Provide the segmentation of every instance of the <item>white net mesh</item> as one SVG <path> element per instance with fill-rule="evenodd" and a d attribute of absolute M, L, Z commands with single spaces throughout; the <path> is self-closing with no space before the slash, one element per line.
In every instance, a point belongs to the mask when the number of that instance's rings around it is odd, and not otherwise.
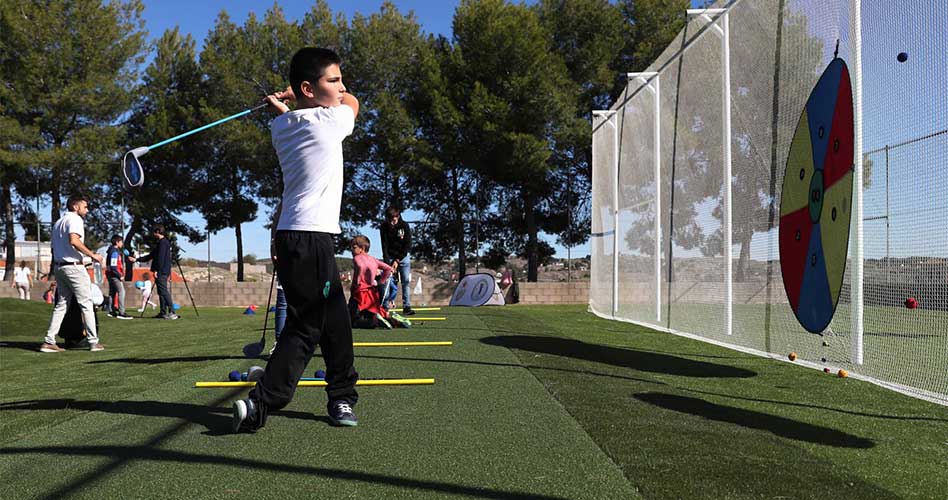
<path fill-rule="evenodd" d="M 594 123 L 593 266 L 590 305 L 599 314 L 636 322 L 721 343 L 747 351 L 779 356 L 794 352 L 813 367 L 841 368 L 915 396 L 948 404 L 948 204 L 948 61 L 943 50 L 948 42 L 948 2 L 825 2 L 813 0 L 739 0 L 714 4 L 726 10 L 691 16 L 687 26 L 647 71 L 658 75 L 633 76 L 614 107 L 619 130 L 618 159 L 614 155 L 613 132 L 600 116 Z M 781 210 L 788 161 L 795 166 L 800 136 L 817 143 L 815 123 L 826 123 L 849 105 L 843 92 L 834 111 L 820 122 L 817 83 L 837 55 L 846 63 L 853 88 L 854 158 L 861 153 L 861 172 L 842 170 L 839 186 L 853 185 L 852 194 L 826 180 L 818 206 L 828 214 L 813 220 L 813 231 L 822 230 L 818 251 L 807 250 L 802 261 L 781 270 L 781 220 L 790 228 L 793 213 Z M 822 307 L 833 318 L 824 331 L 810 334 L 797 319 L 820 292 L 831 297 Z M 610 234 L 613 211 L 612 179 L 618 181 L 618 264 L 614 264 Z M 813 204 L 788 187 L 786 205 L 812 215 Z M 823 292 L 813 286 L 812 269 L 823 269 Z M 810 124 L 811 134 L 796 136 L 799 123 Z M 783 277 L 787 272 L 787 289 L 804 291 L 789 301 Z M 613 270 L 619 278 L 613 305 Z M 853 293 L 861 278 L 862 293 Z"/>

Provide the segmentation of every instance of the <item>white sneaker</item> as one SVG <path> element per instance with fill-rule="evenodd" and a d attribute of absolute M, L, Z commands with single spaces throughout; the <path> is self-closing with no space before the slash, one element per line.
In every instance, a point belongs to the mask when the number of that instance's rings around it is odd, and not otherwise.
<path fill-rule="evenodd" d="M 64 349 L 55 344 L 44 343 L 40 348 L 40 352 L 49 353 L 64 352 Z"/>

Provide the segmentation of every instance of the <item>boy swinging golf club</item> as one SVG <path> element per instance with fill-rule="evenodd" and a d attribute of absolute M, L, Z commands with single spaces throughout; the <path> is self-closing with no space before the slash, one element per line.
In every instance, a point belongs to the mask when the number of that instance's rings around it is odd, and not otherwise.
<path fill-rule="evenodd" d="M 256 430 L 264 426 L 269 412 L 285 407 L 292 399 L 297 385 L 318 343 L 325 361 L 329 419 L 335 425 L 354 426 L 358 423 L 352 409 L 358 398 L 355 386 L 358 376 L 353 365 L 352 332 L 346 303 L 336 263 L 333 237 L 341 232 L 339 221 L 343 181 L 342 141 L 352 133 L 359 106 L 358 100 L 347 93 L 342 81 L 339 56 L 329 49 L 303 48 L 292 57 L 289 74 L 290 88 L 265 97 L 278 114 L 271 124 L 272 142 L 279 160 L 283 177 L 282 209 L 275 239 L 276 269 L 287 299 L 287 318 L 280 340 L 265 369 L 265 373 L 245 399 L 235 402 L 233 408 L 233 427 L 235 432 Z M 290 111 L 283 100 L 296 101 L 296 110 Z"/>

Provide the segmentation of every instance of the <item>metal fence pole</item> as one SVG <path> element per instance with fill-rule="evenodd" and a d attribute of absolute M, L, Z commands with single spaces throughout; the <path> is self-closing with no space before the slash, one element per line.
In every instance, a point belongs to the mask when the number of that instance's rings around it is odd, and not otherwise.
<path fill-rule="evenodd" d="M 863 202 L 863 173 L 864 167 L 861 162 L 863 155 L 862 67 L 861 0 L 850 0 L 850 7 L 853 22 L 852 41 L 854 45 L 852 54 L 853 62 L 852 80 L 854 95 L 854 180 L 853 201 L 855 212 L 854 250 L 853 255 L 854 265 L 851 296 L 853 330 L 852 357 L 856 365 L 863 365 L 863 349 L 864 297 L 863 283 L 864 279 Z"/>

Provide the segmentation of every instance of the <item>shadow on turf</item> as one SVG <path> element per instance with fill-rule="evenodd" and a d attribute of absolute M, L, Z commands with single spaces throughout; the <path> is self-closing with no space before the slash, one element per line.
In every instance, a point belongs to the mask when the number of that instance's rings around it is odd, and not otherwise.
<path fill-rule="evenodd" d="M 759 402 L 788 406 L 817 409 L 857 416 L 882 419 L 914 421 L 923 421 L 948 422 L 948 419 L 934 417 L 887 415 L 861 412 L 812 404 L 798 403 L 787 401 L 743 397 L 726 394 L 679 387 L 678 389 L 684 390 L 690 392 L 739 400 Z"/>
<path fill-rule="evenodd" d="M 231 425 L 232 408 L 228 407 L 212 407 L 201 405 L 152 401 L 88 401 L 69 399 L 52 399 L 48 400 L 33 400 L 4 403 L 0 403 L 0 411 L 26 410 L 27 411 L 72 409 L 82 411 L 92 411 L 152 417 L 168 417 L 177 418 L 203 426 L 207 429 L 206 435 L 219 435 L 232 434 Z M 321 421 L 329 425 L 328 417 L 315 415 L 311 413 L 282 410 L 271 412 L 271 416 L 278 416 L 295 419 Z"/>
<path fill-rule="evenodd" d="M 374 473 L 324 467 L 307 466 L 294 463 L 275 463 L 230 456 L 219 456 L 203 454 L 189 453 L 148 446 L 95 446 L 59 447 L 53 446 L 32 448 L 22 447 L 0 448 L 0 453 L 11 455 L 37 455 L 42 454 L 72 456 L 87 456 L 104 457 L 124 463 L 131 461 L 160 462 L 173 462 L 183 464 L 210 464 L 235 468 L 235 472 L 245 469 L 252 469 L 284 474 L 316 475 L 334 480 L 343 480 L 386 485 L 396 487 L 408 492 L 428 491 L 448 495 L 459 495 L 491 499 L 516 500 L 566 500 L 561 497 L 476 487 L 426 480 L 421 480 Z M 61 489 L 57 493 L 66 491 L 74 493 L 74 489 L 65 490 Z"/>
<path fill-rule="evenodd" d="M 875 446 L 874 441 L 849 434 L 838 430 L 806 423 L 765 413 L 712 403 L 701 399 L 663 393 L 649 392 L 632 395 L 639 400 L 665 409 L 689 414 L 716 421 L 730 423 L 749 428 L 763 430 L 784 438 L 836 447 L 865 449 Z"/>
<path fill-rule="evenodd" d="M 501 363 L 480 361 L 458 360 L 431 358 L 416 358 L 392 356 L 356 355 L 355 358 L 364 358 L 405 361 L 416 361 L 438 363 L 446 363 L 469 364 L 499 367 L 508 367 L 525 368 L 529 370 L 538 370 L 553 371 L 596 376 L 612 378 L 624 380 L 631 380 L 653 384 L 662 385 L 668 385 L 664 382 L 655 380 L 604 373 L 586 370 L 576 370 L 525 364 Z"/>
<path fill-rule="evenodd" d="M 39 349 L 43 342 L 31 341 L 4 341 L 0 343 L 0 348 L 5 348 L 18 349 L 36 352 L 39 352 Z"/>
<path fill-rule="evenodd" d="M 186 356 L 162 358 L 120 358 L 90 361 L 86 364 L 120 363 L 133 364 L 157 364 L 183 362 L 201 362 L 223 360 L 242 360 L 249 359 L 244 356 Z"/>
<path fill-rule="evenodd" d="M 585 343 L 577 340 L 542 336 L 525 336 L 519 335 L 490 337 L 480 340 L 485 343 L 509 348 L 573 358 L 635 369 L 640 371 L 692 377 L 731 378 L 748 378 L 758 375 L 753 371 L 721 364 L 700 361 L 659 353 Z"/>

